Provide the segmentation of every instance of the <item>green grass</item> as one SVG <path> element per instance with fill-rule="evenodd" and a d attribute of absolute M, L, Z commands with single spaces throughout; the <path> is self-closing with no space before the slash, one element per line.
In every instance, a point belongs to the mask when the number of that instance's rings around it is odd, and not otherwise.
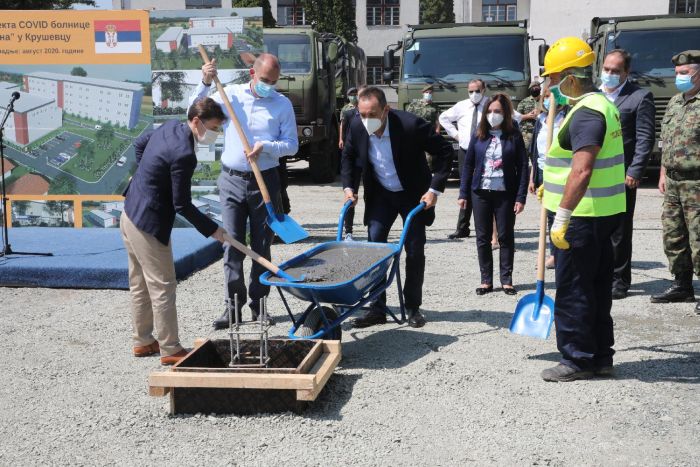
<path fill-rule="evenodd" d="M 31 172 L 29 168 L 20 165 L 14 168 L 11 175 L 5 180 L 6 186 L 9 187 L 18 179 L 23 176 Z"/>
<path fill-rule="evenodd" d="M 95 146 L 95 150 L 91 170 L 86 170 L 78 164 L 82 160 L 82 156 L 75 156 L 62 167 L 63 170 L 72 174 L 88 182 L 93 182 L 99 180 L 102 175 L 104 170 L 111 164 L 110 159 L 112 152 L 118 149 L 120 144 L 123 140 L 116 138 L 110 141 L 110 145 L 105 148 Z M 65 129 L 89 138 L 86 134 L 92 131 L 77 127 L 71 127 Z M 92 136 L 95 136 L 93 131 Z M 119 153 L 123 152 L 119 150 Z"/>
<path fill-rule="evenodd" d="M 198 171 L 195 171 L 192 177 L 192 181 L 207 180 L 216 180 L 220 173 L 221 169 L 221 161 L 215 161 L 213 162 L 202 162 L 203 165 L 208 165 L 210 168 L 210 172 L 206 172 L 202 170 Z"/>
<path fill-rule="evenodd" d="M 144 96 L 141 103 L 140 112 L 143 115 L 148 117 L 152 117 L 153 113 L 153 101 L 151 96 Z"/>
<path fill-rule="evenodd" d="M 64 119 L 68 119 L 74 121 L 82 123 L 89 126 L 89 128 L 78 127 L 69 122 L 65 122 L 62 129 L 72 129 L 69 131 L 79 132 L 72 130 L 76 128 L 81 128 L 89 133 L 78 133 L 94 140 L 96 131 L 94 128 L 95 125 L 102 125 L 105 123 L 87 118 L 79 117 L 74 115 L 64 114 Z M 151 122 L 152 118 L 150 114 L 152 113 L 152 107 L 151 105 L 149 114 L 145 115 L 142 115 L 143 120 L 139 120 L 136 126 L 131 130 L 121 127 L 113 126 L 115 132 L 125 136 L 134 137 L 138 136 Z"/>

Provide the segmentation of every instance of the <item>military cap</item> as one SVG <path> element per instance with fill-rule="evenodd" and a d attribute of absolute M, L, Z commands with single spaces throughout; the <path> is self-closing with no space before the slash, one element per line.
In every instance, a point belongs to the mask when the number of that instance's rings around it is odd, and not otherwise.
<path fill-rule="evenodd" d="M 431 84 L 427 84 L 427 85 L 423 87 L 421 92 L 424 93 L 429 92 L 433 92 L 433 85 Z"/>
<path fill-rule="evenodd" d="M 358 93 L 358 89 L 356 87 L 352 87 L 348 89 L 346 94 L 349 95 L 353 94 L 357 94 Z"/>
<path fill-rule="evenodd" d="M 683 65 L 694 64 L 700 64 L 700 50 L 687 50 L 673 56 L 672 59 L 673 64 L 677 66 Z"/>
<path fill-rule="evenodd" d="M 541 83 L 537 80 L 534 80 L 530 83 L 529 88 L 530 89 L 536 86 L 539 87 L 541 87 Z"/>

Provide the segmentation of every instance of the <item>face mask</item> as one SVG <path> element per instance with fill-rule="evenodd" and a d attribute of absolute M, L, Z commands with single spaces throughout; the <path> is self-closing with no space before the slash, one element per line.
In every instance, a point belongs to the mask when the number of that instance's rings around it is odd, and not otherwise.
<path fill-rule="evenodd" d="M 353 104 L 353 105 L 357 103 L 358 99 L 357 96 L 351 96 L 348 98 L 349 102 L 349 103 Z"/>
<path fill-rule="evenodd" d="M 489 124 L 490 124 L 492 128 L 498 126 L 503 122 L 504 118 L 505 117 L 501 114 L 495 113 L 496 112 L 492 112 L 487 114 L 487 120 Z"/>
<path fill-rule="evenodd" d="M 369 135 L 374 134 L 382 125 L 382 120 L 378 118 L 361 118 L 362 122 L 366 129 Z"/>
<path fill-rule="evenodd" d="M 261 82 L 263 81 L 258 81 L 254 86 L 254 90 L 257 95 L 262 98 L 268 97 L 272 92 L 274 88 L 274 86 Z"/>
<path fill-rule="evenodd" d="M 482 94 L 479 92 L 475 92 L 477 93 L 471 93 L 469 96 L 469 98 L 473 104 L 477 104 L 481 101 L 482 97 Z"/>
<path fill-rule="evenodd" d="M 424 93 L 423 95 L 423 99 L 428 102 L 432 102 L 432 94 L 430 93 Z"/>
<path fill-rule="evenodd" d="M 540 97 L 539 96 L 541 91 L 540 88 L 531 88 L 529 94 L 534 98 Z"/>
<path fill-rule="evenodd" d="M 694 86 L 692 82 L 692 78 L 697 72 L 690 75 L 676 75 L 675 85 L 680 92 L 687 92 L 691 90 Z"/>
<path fill-rule="evenodd" d="M 617 88 L 620 84 L 620 75 L 614 74 L 610 74 L 602 71 L 601 76 L 601 80 L 604 87 L 608 89 L 612 89 Z"/>
<path fill-rule="evenodd" d="M 543 106 L 546 111 L 548 111 L 550 107 L 550 100 L 547 98 L 543 100 Z"/>
<path fill-rule="evenodd" d="M 555 97 L 556 103 L 559 105 L 566 105 L 568 102 L 569 97 L 565 95 L 561 92 L 560 87 L 561 82 L 560 84 L 554 85 L 550 87 L 551 94 L 552 93 Z"/>
<path fill-rule="evenodd" d="M 200 121 L 205 130 L 204 136 L 197 135 L 197 141 L 202 144 L 208 145 L 215 144 L 216 140 L 219 135 L 219 133 L 209 129 L 204 126 Z"/>

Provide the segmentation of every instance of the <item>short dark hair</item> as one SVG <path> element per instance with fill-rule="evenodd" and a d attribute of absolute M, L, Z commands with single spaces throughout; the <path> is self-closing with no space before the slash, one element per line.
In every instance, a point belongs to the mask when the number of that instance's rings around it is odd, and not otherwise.
<path fill-rule="evenodd" d="M 479 84 L 481 89 L 485 89 L 486 87 L 485 81 L 484 80 L 479 78 L 477 78 L 470 80 L 468 83 L 468 85 L 473 83 L 477 83 Z"/>
<path fill-rule="evenodd" d="M 373 97 L 377 99 L 381 107 L 382 108 L 386 107 L 387 103 L 386 97 L 382 89 L 376 86 L 367 86 L 360 89 L 358 93 L 358 100 L 367 100 Z"/>
<path fill-rule="evenodd" d="M 191 121 L 194 117 L 198 117 L 201 120 L 206 121 L 204 120 L 216 119 L 224 122 L 227 118 L 220 105 L 212 99 L 207 97 L 197 101 L 190 106 L 187 115 L 188 120 Z"/>
<path fill-rule="evenodd" d="M 497 93 L 490 97 L 486 103 L 478 126 L 476 131 L 476 135 L 480 140 L 484 140 L 488 138 L 491 127 L 487 120 L 488 108 L 495 101 L 499 101 L 502 107 L 504 120 L 501 125 L 501 129 L 505 137 L 511 137 L 517 131 L 513 122 L 513 106 L 509 97 L 505 94 L 501 93 Z"/>
<path fill-rule="evenodd" d="M 612 50 L 606 54 L 606 57 L 612 54 L 618 54 L 623 58 L 624 64 L 624 71 L 627 72 L 630 70 L 631 63 L 632 57 L 630 53 L 624 49 L 618 48 Z"/>

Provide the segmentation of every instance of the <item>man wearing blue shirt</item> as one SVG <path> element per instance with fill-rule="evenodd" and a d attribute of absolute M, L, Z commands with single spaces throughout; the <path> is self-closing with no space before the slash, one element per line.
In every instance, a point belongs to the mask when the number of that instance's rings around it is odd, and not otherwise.
<path fill-rule="evenodd" d="M 216 93 L 211 96 L 223 109 L 229 118 L 224 125 L 224 150 L 221 157 L 222 169 L 218 181 L 224 229 L 240 242 L 245 243 L 246 223 L 250 224 L 250 248 L 270 260 L 270 247 L 274 234 L 265 222 L 267 214 L 258 185 L 252 172 L 249 160 L 256 159 L 273 202 L 279 200 L 280 184 L 278 169 L 280 157 L 294 155 L 298 149 L 297 129 L 292 105 L 289 99 L 274 90 L 280 75 L 280 64 L 276 57 L 270 54 L 260 54 L 250 71 L 251 80 L 247 83 L 226 86 L 225 91 L 252 148 L 251 152 L 247 154 L 223 103 L 222 97 Z M 237 311 L 240 320 L 242 306 L 249 298 L 253 321 L 259 317 L 259 300 L 269 293 L 269 288 L 260 284 L 258 278 L 265 270 L 257 263 L 253 261 L 248 290 L 243 275 L 243 263 L 244 255 L 227 244 L 224 255 L 224 270 L 226 285 L 226 298 L 233 302 L 234 295 L 238 296 L 239 307 Z M 216 62 L 202 66 L 203 78 L 190 98 L 190 105 L 210 93 L 212 80 L 216 74 Z M 215 330 L 228 327 L 228 309 L 214 324 Z"/>

